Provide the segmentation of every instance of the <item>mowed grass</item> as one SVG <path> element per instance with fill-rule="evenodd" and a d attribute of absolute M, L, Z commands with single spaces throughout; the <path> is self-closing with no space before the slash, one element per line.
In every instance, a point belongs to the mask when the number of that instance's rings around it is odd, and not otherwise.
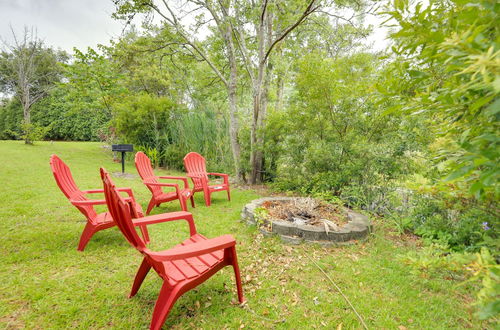
<path fill-rule="evenodd" d="M 251 328 L 299 329 L 303 328 L 360 329 L 361 324 L 348 305 L 311 260 L 316 261 L 347 295 L 371 329 L 434 329 L 479 328 L 484 327 L 473 315 L 471 292 L 467 286 L 459 286 L 457 281 L 414 274 L 397 257 L 417 248 L 415 241 L 395 239 L 381 222 L 375 222 L 375 233 L 367 240 L 354 245 L 324 248 L 317 245 L 286 246 L 279 239 L 263 237 L 257 229 L 239 221 L 243 205 L 259 196 L 252 190 L 232 189 L 232 199 L 229 203 L 224 192 L 213 195 L 213 205 L 206 208 L 199 193 L 196 197 L 197 208 L 192 209 L 199 232 L 210 238 L 229 233 L 235 236 L 247 303 L 246 308 L 235 304 L 236 296 L 232 268 L 226 268 L 197 288 L 187 293 L 177 301 L 165 324 L 165 328 L 194 329 Z M 127 298 L 136 271 L 141 261 L 141 255 L 128 244 L 116 228 L 101 231 L 92 238 L 84 252 L 75 251 L 86 220 L 66 199 L 56 185 L 49 167 L 49 156 L 54 153 L 60 156 L 70 167 L 80 189 L 100 188 L 99 166 L 111 172 L 120 172 L 120 164 L 112 162 L 111 153 L 99 143 L 41 142 L 29 147 L 18 141 L 0 141 L 0 324 L 2 328 L 38 328 L 42 329 L 71 328 L 87 329 L 92 328 L 143 329 L 148 328 L 155 301 L 162 283 L 159 277 L 151 270 L 137 296 L 131 299 Z M 188 228 L 184 221 L 149 226 L 153 249 L 168 249 L 188 236 Z M 114 177 L 117 186 L 128 186 L 134 190 L 137 200 L 146 208 L 150 193 L 137 177 L 130 179 Z M 178 202 L 172 202 L 155 209 L 152 214 L 179 210 Z M 128 173 L 137 173 L 130 160 L 125 167 Z"/>

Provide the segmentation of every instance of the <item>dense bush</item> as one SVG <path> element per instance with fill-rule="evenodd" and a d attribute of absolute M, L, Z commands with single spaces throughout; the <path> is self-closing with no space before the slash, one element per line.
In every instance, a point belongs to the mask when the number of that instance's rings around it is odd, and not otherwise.
<path fill-rule="evenodd" d="M 100 133 L 106 130 L 111 116 L 101 108 L 100 104 L 91 99 L 76 99 L 71 97 L 67 92 L 66 86 L 62 86 L 52 91 L 50 95 L 42 100 L 39 104 L 35 105 L 32 111 L 32 120 L 39 126 L 47 128 L 43 137 L 47 140 L 97 141 L 101 140 Z"/>
<path fill-rule="evenodd" d="M 435 156 L 441 162 L 441 166 L 447 168 L 448 181 L 459 180 L 466 183 L 465 188 L 478 198 L 500 198 L 500 189 L 498 183 L 500 179 L 500 139 L 498 135 L 500 127 L 500 93 L 499 76 L 500 72 L 498 39 L 500 30 L 499 19 L 500 5 L 497 1 L 485 0 L 469 0 L 432 1 L 428 4 L 396 0 L 387 13 L 399 25 L 393 32 L 391 36 L 395 43 L 393 50 L 397 57 L 395 62 L 399 63 L 392 75 L 387 76 L 386 90 L 388 95 L 392 95 L 398 106 L 394 110 L 417 114 L 423 114 L 433 121 L 436 135 L 447 138 L 454 142 L 443 146 Z M 405 76 L 405 89 L 401 89 L 401 76 Z"/>
<path fill-rule="evenodd" d="M 500 101 L 498 47 L 500 5 L 497 1 L 483 0 L 460 1 L 460 0 L 421 2 L 414 3 L 403 0 L 389 4 L 386 13 L 397 26 L 392 32 L 394 61 L 392 73 L 387 75 L 386 84 L 378 88 L 396 105 L 386 111 L 403 113 L 405 117 L 423 117 L 430 123 L 428 135 L 434 139 L 426 155 L 427 169 L 419 171 L 424 178 L 421 188 L 413 187 L 417 194 L 404 222 L 417 234 L 435 240 L 442 241 L 456 250 L 467 249 L 477 250 L 482 244 L 492 248 L 498 254 L 498 228 L 500 215 L 497 207 L 499 195 L 500 161 L 499 117 Z"/>
<path fill-rule="evenodd" d="M 328 193 L 344 197 L 348 203 L 379 212 L 385 207 L 384 197 L 387 189 L 397 179 L 412 172 L 413 162 L 411 154 L 421 148 L 416 139 L 409 139 L 409 135 L 420 130 L 418 121 L 410 122 L 398 116 L 383 116 L 384 108 L 377 105 L 371 97 L 370 84 L 375 84 L 378 75 L 376 67 L 380 60 L 369 54 L 363 54 L 337 59 L 326 59 L 320 54 L 312 54 L 301 60 L 296 81 L 297 94 L 290 102 L 290 106 L 282 113 L 272 113 L 268 119 L 266 135 L 270 137 L 266 146 L 266 156 L 270 155 L 271 162 L 267 163 L 270 177 L 275 179 L 273 184 L 277 189 L 299 191 L 305 194 Z"/>
<path fill-rule="evenodd" d="M 0 139 L 20 139 L 24 131 L 33 136 L 37 140 L 41 139 L 50 140 L 91 141 L 97 141 L 101 140 L 101 133 L 106 131 L 110 118 L 109 114 L 101 109 L 99 104 L 90 99 L 86 102 L 81 99 L 75 100 L 68 96 L 66 88 L 62 86 L 51 91 L 49 95 L 34 105 L 31 111 L 31 125 L 24 127 L 28 130 L 23 130 L 22 117 L 22 108 L 18 101 L 14 99 L 4 102 L 4 105 L 0 106 Z"/>
<path fill-rule="evenodd" d="M 22 134 L 22 129 L 21 125 L 23 120 L 23 113 L 22 108 L 18 100 L 14 99 L 10 100 L 6 99 L 0 103 L 0 139 L 19 139 Z"/>
<path fill-rule="evenodd" d="M 190 151 L 198 152 L 210 160 L 209 165 L 214 170 L 227 169 L 231 163 L 227 131 L 227 123 L 224 118 L 209 112 L 195 112 L 188 110 L 185 106 L 175 103 L 166 97 L 156 97 L 145 93 L 128 97 L 114 104 L 114 118 L 112 124 L 116 129 L 117 134 L 126 142 L 135 144 L 137 148 L 145 151 L 158 165 L 178 169 L 183 169 L 183 157 Z"/>
<path fill-rule="evenodd" d="M 406 215 L 407 219 L 406 225 L 408 229 L 423 237 L 434 241 L 438 241 L 442 244 L 449 246 L 452 250 L 463 251 L 476 251 L 484 246 L 497 249 L 500 247 L 498 241 L 497 230 L 500 224 L 499 219 L 495 214 L 494 206 L 492 204 L 491 209 L 484 209 L 473 200 L 464 198 L 458 199 L 450 198 L 439 193 L 422 195 L 417 193 L 414 197 L 410 207 L 402 214 L 398 214 L 399 217 Z"/>

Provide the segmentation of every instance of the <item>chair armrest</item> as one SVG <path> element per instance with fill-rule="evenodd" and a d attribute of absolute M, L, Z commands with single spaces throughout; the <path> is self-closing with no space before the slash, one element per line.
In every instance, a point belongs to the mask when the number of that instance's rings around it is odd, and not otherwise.
<path fill-rule="evenodd" d="M 124 192 L 128 194 L 129 198 L 131 198 L 135 203 L 135 198 L 133 194 L 132 189 L 128 187 L 124 187 L 122 188 L 116 188 L 116 190 L 120 192 Z M 93 194 L 100 193 L 104 193 L 104 189 L 90 189 L 92 190 L 88 190 L 82 191 L 82 193 L 87 194 Z M 123 198 L 126 200 L 128 200 L 128 198 Z"/>
<path fill-rule="evenodd" d="M 188 222 L 190 230 L 190 237 L 197 233 L 193 217 L 191 213 L 183 211 L 179 211 L 177 212 L 172 212 L 154 215 L 142 217 L 137 219 L 133 219 L 134 226 L 139 226 L 159 223 L 178 220 L 185 220 Z"/>
<path fill-rule="evenodd" d="M 170 183 L 152 182 L 144 181 L 142 182 L 146 185 L 153 186 L 165 186 L 174 187 L 178 188 L 178 184 L 176 183 Z"/>
<path fill-rule="evenodd" d="M 188 258 L 201 255 L 220 250 L 235 246 L 236 242 L 232 235 L 224 235 L 216 238 L 210 239 L 203 241 L 162 251 L 158 252 L 151 252 L 149 253 L 152 258 L 157 261 L 168 261 Z"/>
<path fill-rule="evenodd" d="M 224 184 L 228 184 L 228 174 L 220 173 L 207 173 L 208 175 L 217 176 L 223 177 L 224 181 Z"/>
<path fill-rule="evenodd" d="M 176 183 L 167 183 L 153 182 L 143 181 L 144 184 L 148 186 L 156 186 L 175 187 L 177 193 L 180 197 L 179 185 Z"/>
<path fill-rule="evenodd" d="M 163 179 L 167 179 L 182 180 L 184 183 L 184 188 L 189 188 L 188 182 L 186 177 L 170 176 L 158 176 L 158 178 Z"/>
<path fill-rule="evenodd" d="M 119 192 L 124 192 L 128 194 L 129 196 L 130 197 L 135 200 L 135 199 L 132 189 L 128 187 L 125 187 L 121 188 L 117 188 L 115 189 Z"/>
<path fill-rule="evenodd" d="M 82 193 L 87 194 L 100 193 L 104 193 L 104 189 L 89 189 L 91 190 L 86 190 L 82 191 Z"/>
<path fill-rule="evenodd" d="M 70 200 L 71 203 L 76 206 L 86 206 L 91 205 L 89 206 L 96 205 L 105 205 L 107 201 L 103 200 Z"/>

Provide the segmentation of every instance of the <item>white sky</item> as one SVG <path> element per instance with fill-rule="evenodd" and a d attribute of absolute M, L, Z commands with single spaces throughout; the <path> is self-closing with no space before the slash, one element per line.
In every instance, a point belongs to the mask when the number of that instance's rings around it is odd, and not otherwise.
<path fill-rule="evenodd" d="M 374 29 L 371 35 L 367 39 L 367 45 L 371 45 L 371 49 L 375 51 L 381 51 L 385 49 L 389 45 L 389 41 L 385 39 L 388 36 L 389 28 L 380 26 L 384 20 L 384 18 L 377 16 L 371 15 L 367 15 L 365 19 L 365 25 L 372 25 Z"/>
<path fill-rule="evenodd" d="M 0 0 L 0 38 L 10 43 L 12 39 L 11 25 L 18 36 L 22 35 L 24 27 L 35 27 L 38 37 L 44 40 L 46 45 L 65 50 L 72 53 L 73 47 L 84 50 L 88 47 L 94 48 L 99 44 L 108 44 L 110 39 L 118 37 L 122 31 L 122 22 L 111 19 L 114 8 L 111 0 Z M 387 29 L 376 29 L 375 33 L 369 38 L 368 42 L 373 44 L 374 50 L 380 50 L 385 48 L 388 42 L 384 41 Z M 367 23 L 378 26 L 382 20 L 372 16 L 367 16 Z"/>
<path fill-rule="evenodd" d="M 12 42 L 10 24 L 18 36 L 22 35 L 25 26 L 29 28 L 35 27 L 38 37 L 44 40 L 46 45 L 65 50 L 72 53 L 73 47 L 84 50 L 88 47 L 95 47 L 98 43 L 107 44 L 110 39 L 120 36 L 122 29 L 122 23 L 111 18 L 113 11 L 113 3 L 109 0 L 0 0 L 0 37 L 7 42 Z"/>

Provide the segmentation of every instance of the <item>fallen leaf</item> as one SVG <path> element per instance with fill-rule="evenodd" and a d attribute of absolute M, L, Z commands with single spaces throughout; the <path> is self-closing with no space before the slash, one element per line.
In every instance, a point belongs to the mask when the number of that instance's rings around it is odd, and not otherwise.
<path fill-rule="evenodd" d="M 403 325 L 399 325 L 398 328 L 400 330 L 406 330 L 408 329 L 404 326 Z"/>
<path fill-rule="evenodd" d="M 317 305 L 319 304 L 318 297 L 314 297 L 313 300 L 314 304 Z"/>
<path fill-rule="evenodd" d="M 342 323 L 339 323 L 336 329 L 337 330 L 342 330 Z"/>
<path fill-rule="evenodd" d="M 196 309 L 199 309 L 200 307 L 200 302 L 198 301 L 196 301 L 195 304 Z"/>

